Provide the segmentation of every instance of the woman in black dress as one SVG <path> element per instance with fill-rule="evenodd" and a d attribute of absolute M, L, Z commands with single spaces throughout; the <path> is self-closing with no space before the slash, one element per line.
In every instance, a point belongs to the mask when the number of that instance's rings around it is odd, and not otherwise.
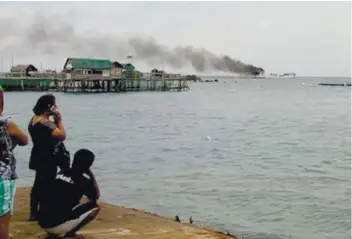
<path fill-rule="evenodd" d="M 55 97 L 51 94 L 47 94 L 40 97 L 33 109 L 34 115 L 31 119 L 28 128 L 33 144 L 29 164 L 29 169 L 36 171 L 34 184 L 31 191 L 30 216 L 29 220 L 33 221 L 37 220 L 39 194 L 38 191 L 45 190 L 46 186 L 50 186 L 55 177 L 59 165 L 60 168 L 68 168 L 70 163 L 69 160 L 69 154 L 66 150 L 63 142 L 66 138 L 65 130 L 62 121 L 61 113 L 59 112 L 55 102 Z M 50 121 L 50 116 L 52 116 L 54 120 Z"/>

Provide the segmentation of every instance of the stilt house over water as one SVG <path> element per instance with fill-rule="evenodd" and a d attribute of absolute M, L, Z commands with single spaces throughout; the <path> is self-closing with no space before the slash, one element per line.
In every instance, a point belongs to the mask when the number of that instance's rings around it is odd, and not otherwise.
<path fill-rule="evenodd" d="M 123 72 L 126 71 L 134 71 L 135 69 L 135 68 L 132 64 L 128 63 L 127 64 L 121 63 L 118 62 L 118 61 L 115 61 L 111 62 L 112 66 L 111 64 L 110 76 L 113 78 L 119 78 L 121 77 Z"/>
<path fill-rule="evenodd" d="M 106 59 L 98 59 L 78 58 L 67 58 L 66 63 L 65 61 L 63 72 L 66 73 L 66 78 L 67 80 L 74 79 L 100 79 L 106 77 L 110 77 L 110 72 L 111 64 L 110 60 Z"/>
<path fill-rule="evenodd" d="M 11 67 L 10 73 L 11 71 L 11 76 L 22 77 L 28 77 L 32 74 L 30 73 L 37 73 L 38 71 L 38 69 L 34 66 L 31 64 L 27 64 L 29 65 L 18 65 Z"/>
<path fill-rule="evenodd" d="M 116 61 L 113 62 L 108 59 L 101 59 L 79 58 L 67 58 L 66 62 L 65 62 L 63 71 L 66 75 L 66 80 L 75 79 L 89 79 L 94 80 L 112 78 L 120 78 L 123 71 L 132 71 L 136 68 L 132 64 L 128 63 L 129 64 L 122 64 Z"/>

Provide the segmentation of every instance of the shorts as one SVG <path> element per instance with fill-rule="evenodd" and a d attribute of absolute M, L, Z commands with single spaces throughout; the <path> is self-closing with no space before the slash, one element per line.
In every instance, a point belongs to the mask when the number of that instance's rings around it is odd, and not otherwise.
<path fill-rule="evenodd" d="M 0 216 L 3 216 L 9 213 L 13 213 L 14 198 L 15 194 L 16 186 L 16 181 L 14 180 L 0 179 Z"/>
<path fill-rule="evenodd" d="M 90 217 L 95 214 L 99 211 L 99 208 L 96 203 L 90 202 L 88 202 L 83 204 L 79 205 L 72 209 L 71 215 L 67 221 L 62 223 L 61 224 L 54 227 L 48 228 L 43 228 L 45 231 L 51 234 L 58 235 L 63 235 L 70 232 Z"/>

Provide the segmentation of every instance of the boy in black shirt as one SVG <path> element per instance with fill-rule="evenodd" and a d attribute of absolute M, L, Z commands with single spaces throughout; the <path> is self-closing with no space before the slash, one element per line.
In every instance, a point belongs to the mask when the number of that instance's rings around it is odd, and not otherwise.
<path fill-rule="evenodd" d="M 53 237 L 64 236 L 65 238 L 70 237 L 77 238 L 75 233 L 84 226 L 93 220 L 97 215 L 100 209 L 96 201 L 100 198 L 99 189 L 94 176 L 90 168 L 93 163 L 95 157 L 93 153 L 86 149 L 80 149 L 75 154 L 71 169 L 59 172 L 56 176 L 56 180 L 54 181 L 54 185 L 46 185 L 38 199 L 40 204 L 38 216 L 38 224 Z M 83 204 L 79 204 L 83 194 L 89 199 L 89 202 Z M 80 238 L 85 238 L 81 236 Z"/>

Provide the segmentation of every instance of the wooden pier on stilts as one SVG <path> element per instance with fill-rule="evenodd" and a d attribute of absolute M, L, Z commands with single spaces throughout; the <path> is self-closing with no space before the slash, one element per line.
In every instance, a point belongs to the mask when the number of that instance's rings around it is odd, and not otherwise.
<path fill-rule="evenodd" d="M 106 59 L 76 58 L 67 58 L 62 71 L 58 72 L 55 70 L 39 70 L 33 65 L 17 65 L 12 67 L 10 72 L 4 73 L 0 73 L 0 85 L 7 91 L 43 91 L 66 92 L 99 93 L 118 92 L 143 91 L 181 91 L 189 89 L 188 83 L 196 78 L 188 75 L 174 74 L 167 73 L 163 70 L 152 69 L 150 73 L 144 73 L 137 71 L 131 63 L 132 55 L 128 55 L 129 63 L 124 64 Z"/>
<path fill-rule="evenodd" d="M 152 79 L 121 79 L 93 79 L 95 80 L 87 79 L 58 80 L 54 81 L 55 87 L 51 90 L 61 92 L 75 92 L 98 93 L 121 92 L 146 91 L 181 91 L 189 89 L 187 82 L 183 78 L 177 79 L 166 79 L 162 80 Z"/>
<path fill-rule="evenodd" d="M 168 75 L 168 77 L 156 77 L 148 73 L 140 77 L 129 77 L 117 78 L 87 75 L 88 76 L 81 75 L 78 77 L 68 79 L 64 77 L 57 76 L 51 77 L 10 77 L 0 79 L 0 85 L 7 91 L 43 91 L 89 93 L 111 93 L 141 91 L 182 91 L 190 89 L 188 85 L 189 80 L 181 75 Z"/>

